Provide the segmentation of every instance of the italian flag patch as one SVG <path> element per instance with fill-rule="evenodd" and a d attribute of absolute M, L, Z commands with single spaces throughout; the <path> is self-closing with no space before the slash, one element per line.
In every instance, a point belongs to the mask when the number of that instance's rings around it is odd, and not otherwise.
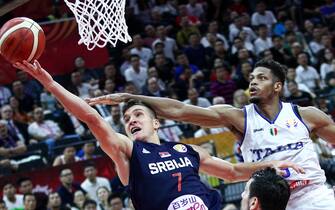
<path fill-rule="evenodd" d="M 270 133 L 272 136 L 276 136 L 278 133 L 278 129 L 276 128 L 270 128 Z"/>

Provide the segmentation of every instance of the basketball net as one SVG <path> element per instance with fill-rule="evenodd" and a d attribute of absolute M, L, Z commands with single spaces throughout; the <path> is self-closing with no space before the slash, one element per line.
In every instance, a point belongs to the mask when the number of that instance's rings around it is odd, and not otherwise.
<path fill-rule="evenodd" d="M 74 3 L 70 2 L 72 0 L 64 0 L 67 5 L 75 15 L 75 18 L 78 24 L 78 28 L 80 37 L 78 44 L 85 44 L 88 50 L 92 50 L 97 46 L 101 48 L 106 46 L 107 43 L 110 43 L 114 48 L 118 40 L 119 40 L 125 43 L 132 40 L 128 33 L 128 28 L 126 24 L 125 17 L 125 6 L 126 0 L 75 0 Z"/>

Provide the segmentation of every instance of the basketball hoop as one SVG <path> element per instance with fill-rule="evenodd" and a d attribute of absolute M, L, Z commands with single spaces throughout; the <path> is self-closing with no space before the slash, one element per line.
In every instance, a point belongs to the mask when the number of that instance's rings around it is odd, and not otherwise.
<path fill-rule="evenodd" d="M 74 3 L 70 2 L 72 0 L 64 0 L 67 5 L 75 15 L 75 18 L 78 24 L 78 29 L 80 37 L 78 44 L 85 44 L 88 50 L 92 50 L 97 46 L 101 48 L 106 46 L 107 43 L 111 43 L 114 48 L 118 40 L 126 43 L 132 40 L 128 33 L 128 28 L 126 24 L 125 17 L 125 6 L 126 0 L 75 0 Z"/>

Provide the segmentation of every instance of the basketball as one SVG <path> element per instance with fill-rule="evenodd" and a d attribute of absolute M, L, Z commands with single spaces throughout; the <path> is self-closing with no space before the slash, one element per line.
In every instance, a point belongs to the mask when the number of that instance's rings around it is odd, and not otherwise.
<path fill-rule="evenodd" d="M 45 45 L 45 36 L 43 31 L 41 27 L 34 21 L 28 18 L 24 17 L 20 17 L 9 20 L 5 23 L 0 30 L 0 53 L 5 59 L 11 63 L 20 62 L 26 60 L 29 62 L 39 58 L 43 52 Z"/>

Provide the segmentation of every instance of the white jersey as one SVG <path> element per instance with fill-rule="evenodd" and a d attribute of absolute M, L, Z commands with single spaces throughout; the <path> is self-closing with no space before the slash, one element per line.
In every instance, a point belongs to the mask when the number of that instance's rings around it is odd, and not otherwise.
<path fill-rule="evenodd" d="M 306 174 L 298 174 L 292 169 L 287 169 L 285 177 L 293 188 L 298 186 L 293 186 L 298 184 L 293 181 L 299 181 L 299 186 L 303 181 L 304 185 L 308 183 L 321 184 L 325 183 L 326 179 L 324 172 L 320 167 L 317 154 L 314 150 L 313 143 L 309 136 L 309 129 L 303 121 L 298 113 L 297 109 L 294 109 L 292 104 L 288 103 L 280 102 L 281 110 L 272 122 L 260 113 L 254 104 L 247 105 L 244 109 L 245 115 L 245 131 L 243 141 L 241 147 L 242 155 L 245 162 L 253 162 L 273 160 L 288 160 L 293 162 L 304 168 Z"/>

